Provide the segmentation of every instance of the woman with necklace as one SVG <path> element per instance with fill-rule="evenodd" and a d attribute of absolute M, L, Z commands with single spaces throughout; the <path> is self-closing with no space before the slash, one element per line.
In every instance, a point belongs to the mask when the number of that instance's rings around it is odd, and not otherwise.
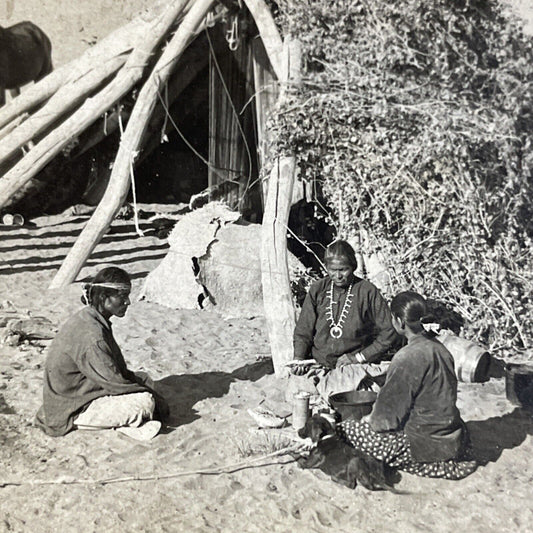
<path fill-rule="evenodd" d="M 315 360 L 316 365 L 293 365 L 293 374 L 300 376 L 306 374 L 308 384 L 303 380 L 292 380 L 289 394 L 296 390 L 320 393 L 325 399 L 332 394 L 356 389 L 364 382 L 368 383 L 369 379 L 384 375 L 387 364 L 380 364 L 397 339 L 391 320 L 390 310 L 385 300 L 373 284 L 356 276 L 357 262 L 353 249 L 347 241 L 339 240 L 328 246 L 324 258 L 328 276 L 316 282 L 310 287 L 294 332 L 294 360 Z"/>
<path fill-rule="evenodd" d="M 452 355 L 440 342 L 426 334 L 422 325 L 426 312 L 426 303 L 422 296 L 409 290 L 397 295 L 391 302 L 392 322 L 397 332 L 407 339 L 407 345 L 396 353 L 390 365 L 385 383 L 379 392 L 371 413 L 358 422 L 347 420 L 337 425 L 337 432 L 356 448 L 386 463 L 391 467 L 421 476 L 460 479 L 473 472 L 478 464 L 472 459 L 467 429 L 456 406 L 457 394 L 457 382 Z"/>

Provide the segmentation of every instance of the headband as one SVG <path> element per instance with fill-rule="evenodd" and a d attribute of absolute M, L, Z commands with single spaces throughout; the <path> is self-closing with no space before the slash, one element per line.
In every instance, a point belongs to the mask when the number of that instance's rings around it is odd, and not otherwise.
<path fill-rule="evenodd" d="M 102 282 L 100 283 L 88 283 L 87 285 L 90 287 L 100 287 L 118 290 L 130 290 L 132 285 L 124 283 Z"/>
<path fill-rule="evenodd" d="M 83 296 L 85 299 L 85 303 L 89 306 L 89 292 L 92 287 L 99 287 L 112 289 L 120 291 L 121 290 L 126 290 L 131 291 L 131 284 L 122 283 L 104 282 L 100 283 L 88 283 L 84 285 L 83 290 Z"/>

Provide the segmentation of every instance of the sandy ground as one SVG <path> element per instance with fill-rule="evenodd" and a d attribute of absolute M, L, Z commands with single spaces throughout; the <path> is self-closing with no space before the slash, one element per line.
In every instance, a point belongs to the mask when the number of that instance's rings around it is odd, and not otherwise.
<path fill-rule="evenodd" d="M 533 417 L 514 408 L 505 398 L 503 378 L 483 384 L 460 384 L 459 407 L 471 431 L 477 456 L 485 463 L 470 477 L 460 482 L 424 479 L 404 474 L 397 493 L 372 493 L 360 487 L 353 491 L 335 484 L 320 472 L 301 470 L 289 456 L 262 460 L 261 455 L 290 444 L 288 440 L 258 432 L 246 409 L 262 404 L 280 412 L 286 411 L 281 383 L 273 376 L 263 318 L 227 320 L 211 311 L 174 311 L 143 301 L 135 301 L 124 318 L 115 320 L 114 331 L 131 368 L 149 371 L 170 400 L 172 415 L 169 428 L 149 443 L 139 443 L 113 432 L 75 432 L 54 440 L 31 425 L 41 400 L 42 371 L 47 341 L 35 341 L 19 347 L 0 347 L 0 392 L 4 399 L 0 416 L 0 531 L 64 532 L 91 531 L 245 532 L 380 531 L 486 532 L 529 531 L 533 518 L 532 486 Z M 11 302 L 17 311 L 47 317 L 57 326 L 79 307 L 80 282 L 61 292 L 46 289 L 62 259 L 88 217 L 84 216 L 60 216 L 37 219 L 35 228 L 0 227 L 0 295 Z M 134 295 L 138 293 L 144 277 L 166 255 L 166 240 L 159 239 L 148 222 L 142 224 L 146 236 L 137 238 L 131 221 L 117 220 L 79 277 L 83 279 L 109 263 L 124 267 L 134 275 Z M 200 475 L 199 470 L 228 467 L 253 459 L 255 465 L 219 475 Z M 179 477 L 105 484 L 94 481 L 135 476 L 158 478 L 181 472 L 193 472 Z M 78 484 L 40 486 L 34 482 L 82 481 Z"/>
<path fill-rule="evenodd" d="M 404 474 L 397 493 L 371 493 L 359 487 L 354 491 L 336 485 L 319 472 L 300 470 L 288 456 L 261 460 L 261 455 L 289 443 L 277 437 L 258 434 L 246 410 L 263 403 L 280 412 L 288 408 L 283 402 L 283 384 L 273 376 L 263 318 L 226 320 L 215 313 L 202 311 L 172 311 L 151 303 L 135 301 L 124 319 L 115 320 L 114 332 L 132 370 L 147 370 L 169 397 L 172 412 L 171 427 L 145 445 L 111 432 L 74 432 L 60 439 L 49 438 L 31 425 L 41 400 L 42 370 L 47 342 L 39 341 L 16 347 L 0 345 L 0 531 L 63 532 L 233 532 L 388 532 L 501 532 L 530 531 L 533 520 L 532 482 L 533 418 L 506 401 L 503 378 L 483 384 L 460 384 L 459 406 L 471 432 L 476 454 L 483 464 L 471 477 L 458 482 L 424 479 Z M 35 226 L 22 228 L 0 227 L 0 303 L 10 300 L 17 311 L 45 317 L 58 326 L 80 306 L 80 282 L 63 291 L 47 291 L 47 286 L 88 217 L 60 216 L 35 220 Z M 7 19 L 9 0 L 0 3 L 0 23 L 7 25 L 27 18 L 41 25 L 53 40 L 56 66 L 69 60 L 151 3 L 147 0 L 14 0 L 11 17 Z M 131 221 L 116 221 L 80 275 L 81 280 L 108 263 L 126 268 L 133 275 L 135 295 L 145 277 L 166 254 L 167 242 L 157 237 L 150 225 L 145 223 L 146 237 L 136 237 Z M 102 484 L 95 481 L 138 476 L 155 478 L 189 472 L 172 478 Z M 232 472 L 208 476 L 197 471 L 228 466 Z M 254 459 L 254 467 L 235 469 L 230 466 Z M 520 4 L 531 13 L 531 2 L 521 0 Z M 47 486 L 35 482 L 51 481 Z"/>

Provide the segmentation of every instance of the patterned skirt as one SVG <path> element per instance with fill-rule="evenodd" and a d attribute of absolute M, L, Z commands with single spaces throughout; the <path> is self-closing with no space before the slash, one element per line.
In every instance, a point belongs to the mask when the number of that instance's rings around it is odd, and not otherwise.
<path fill-rule="evenodd" d="M 437 462 L 417 462 L 413 459 L 408 438 L 403 431 L 381 433 L 375 432 L 367 422 L 357 422 L 350 419 L 337 424 L 337 433 L 354 447 L 384 462 L 389 466 L 408 473 L 426 477 L 441 478 L 457 480 L 467 476 L 476 470 L 477 464 L 475 460 L 471 460 L 468 449 L 460 458 Z"/>

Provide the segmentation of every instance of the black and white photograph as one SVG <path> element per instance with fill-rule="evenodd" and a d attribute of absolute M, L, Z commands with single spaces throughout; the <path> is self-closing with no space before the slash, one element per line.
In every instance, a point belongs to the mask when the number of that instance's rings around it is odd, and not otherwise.
<path fill-rule="evenodd" d="M 533 0 L 0 0 L 0 533 L 528 533 L 533 520 Z"/>

